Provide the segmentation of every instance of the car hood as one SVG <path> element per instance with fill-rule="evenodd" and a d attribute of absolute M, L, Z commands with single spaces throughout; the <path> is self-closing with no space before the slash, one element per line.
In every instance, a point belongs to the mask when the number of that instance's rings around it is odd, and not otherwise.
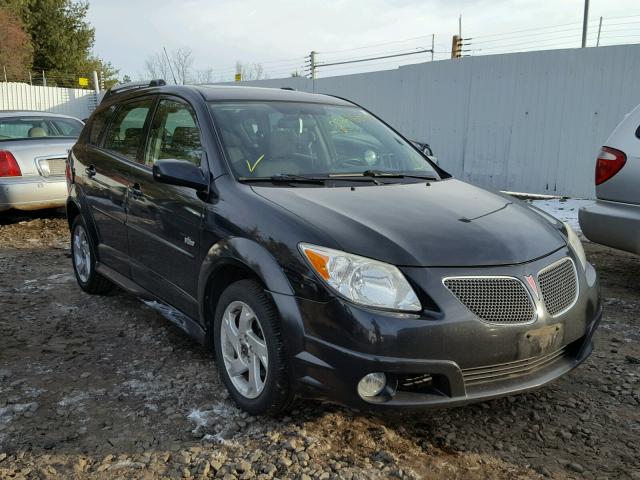
<path fill-rule="evenodd" d="M 53 156 L 62 158 L 66 158 L 69 151 L 75 143 L 77 139 L 65 138 L 46 137 L 44 138 L 0 141 L 0 150 L 5 150 L 9 151 L 13 154 L 21 169 L 22 175 L 34 175 L 38 174 L 37 166 L 35 160 L 36 158 Z"/>
<path fill-rule="evenodd" d="M 314 188 L 253 187 L 256 193 L 291 212 L 316 228 L 320 234 L 331 238 L 336 244 L 323 246 L 339 248 L 348 252 L 402 266 L 482 266 L 524 263 L 546 255 L 566 245 L 564 238 L 549 222 L 517 200 L 499 195 L 454 179 L 437 182 L 358 187 Z M 315 242 L 313 238 L 300 238 L 300 241 Z"/>

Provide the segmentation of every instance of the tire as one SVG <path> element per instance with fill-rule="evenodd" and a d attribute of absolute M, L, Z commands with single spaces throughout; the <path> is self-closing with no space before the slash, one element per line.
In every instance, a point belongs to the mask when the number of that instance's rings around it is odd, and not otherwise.
<path fill-rule="evenodd" d="M 83 220 L 81 215 L 77 215 L 72 223 L 71 232 L 71 254 L 72 262 L 76 279 L 80 287 L 86 292 L 92 294 L 106 294 L 113 288 L 113 284 L 107 279 L 101 275 L 96 270 L 96 248 Z"/>
<path fill-rule="evenodd" d="M 242 280 L 234 283 L 225 289 L 218 302 L 214 321 L 214 346 L 220 377 L 236 404 L 243 410 L 254 415 L 262 414 L 275 415 L 281 414 L 290 409 L 294 397 L 289 376 L 285 350 L 282 339 L 280 319 L 270 298 L 266 295 L 262 286 L 256 280 Z M 267 355 L 265 367 L 264 351 Z M 257 377 L 258 381 L 252 381 Z"/>

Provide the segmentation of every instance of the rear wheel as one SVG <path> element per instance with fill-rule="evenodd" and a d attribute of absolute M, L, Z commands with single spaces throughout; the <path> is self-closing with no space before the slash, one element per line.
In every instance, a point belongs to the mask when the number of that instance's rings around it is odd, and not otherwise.
<path fill-rule="evenodd" d="M 113 285 L 109 280 L 97 273 L 95 269 L 96 261 L 96 249 L 86 228 L 81 216 L 77 215 L 72 223 L 71 234 L 71 245 L 72 261 L 76 278 L 79 285 L 85 292 L 93 294 L 102 294 L 106 293 L 112 289 Z"/>
<path fill-rule="evenodd" d="M 228 287 L 222 294 L 217 304 L 214 326 L 214 342 L 220 377 L 239 407 L 251 414 L 276 414 L 284 412 L 290 407 L 293 397 L 286 362 L 286 357 L 280 331 L 280 321 L 272 302 L 267 296 L 259 283 L 253 280 L 241 280 Z"/>

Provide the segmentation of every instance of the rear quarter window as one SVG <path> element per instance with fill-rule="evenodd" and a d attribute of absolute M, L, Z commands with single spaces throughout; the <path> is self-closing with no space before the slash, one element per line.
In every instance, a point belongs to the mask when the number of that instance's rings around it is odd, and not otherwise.
<path fill-rule="evenodd" d="M 98 145 L 107 124 L 112 115 L 115 110 L 115 105 L 108 108 L 95 113 L 88 126 L 89 130 L 87 143 L 94 145 Z"/>

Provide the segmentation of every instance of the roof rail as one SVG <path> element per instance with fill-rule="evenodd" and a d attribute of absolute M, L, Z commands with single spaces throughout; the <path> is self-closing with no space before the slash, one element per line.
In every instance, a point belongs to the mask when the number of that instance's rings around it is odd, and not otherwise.
<path fill-rule="evenodd" d="M 146 88 L 153 87 L 162 86 L 166 85 L 165 80 L 161 79 L 154 79 L 149 82 L 145 81 L 124 83 L 115 85 L 109 88 L 106 92 L 102 100 L 103 101 L 112 96 L 116 94 L 124 92 L 129 90 Z"/>

